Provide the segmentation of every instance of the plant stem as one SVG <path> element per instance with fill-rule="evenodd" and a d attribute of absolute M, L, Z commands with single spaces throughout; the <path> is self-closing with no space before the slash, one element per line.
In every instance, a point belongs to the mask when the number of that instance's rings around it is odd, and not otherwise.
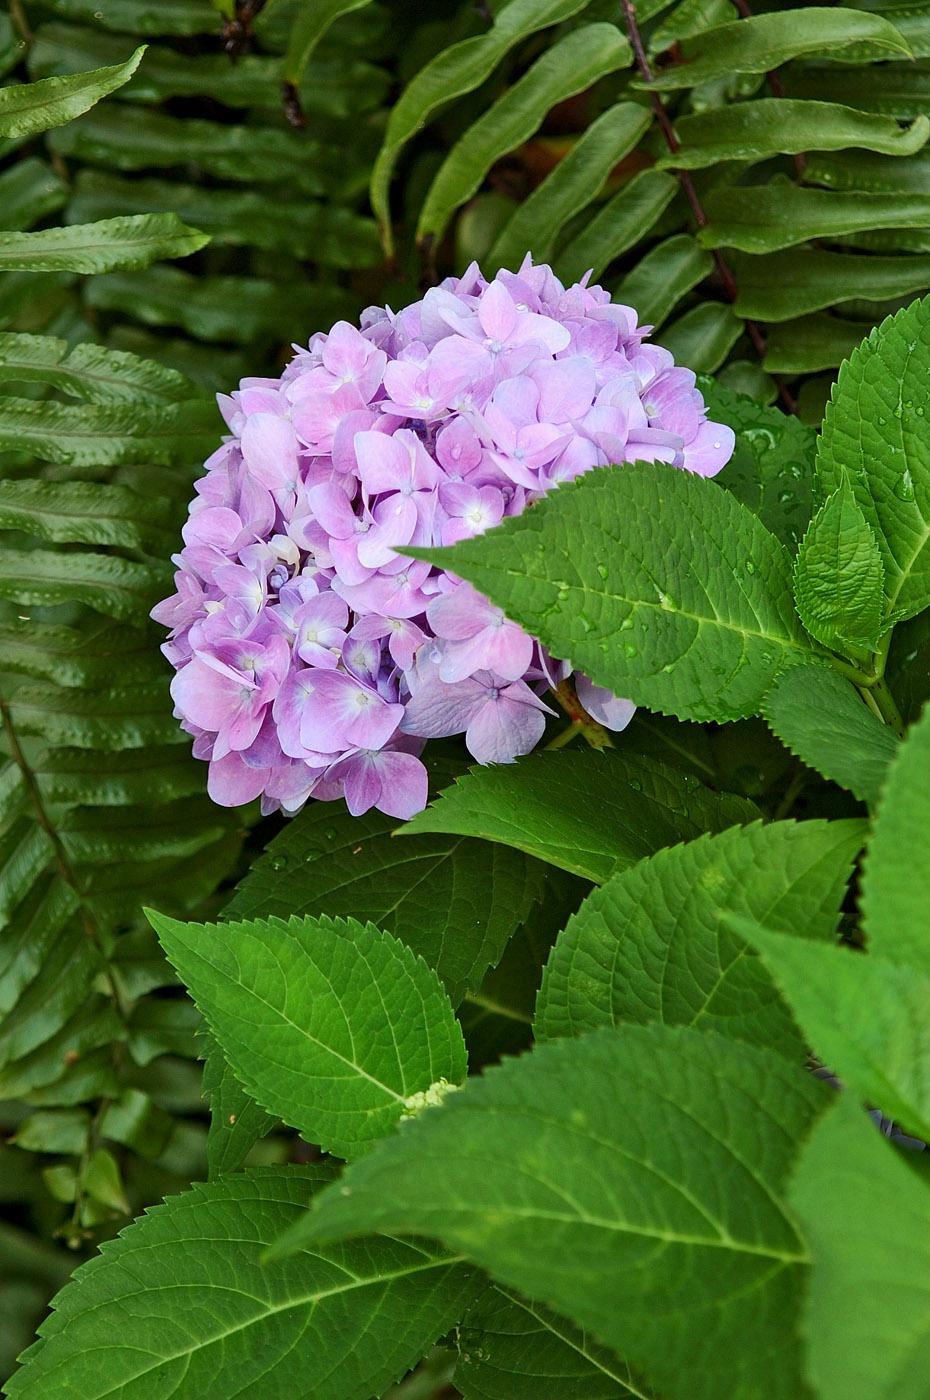
<path fill-rule="evenodd" d="M 613 747 L 609 732 L 589 715 L 582 706 L 569 680 L 563 680 L 551 691 L 557 701 L 572 722 L 572 726 L 564 732 L 572 737 L 577 733 L 581 733 L 589 745 L 596 750 L 602 750 Z M 570 740 L 560 735 L 556 737 L 567 744 Z M 547 746 L 549 747 L 561 747 L 561 743 Z"/>
<path fill-rule="evenodd" d="M 868 692 L 868 701 L 875 709 L 881 719 L 902 738 L 905 728 L 903 718 L 886 681 L 883 676 L 878 678 L 875 684 Z"/>
<path fill-rule="evenodd" d="M 109 993 L 121 1018 L 127 1022 L 131 1008 L 124 995 L 118 979 L 109 965 L 109 950 L 91 909 L 88 904 L 76 873 L 72 867 L 60 836 L 46 810 L 39 785 L 20 743 L 7 702 L 0 696 L 0 722 L 5 733 L 11 758 L 21 772 L 37 824 L 45 833 L 49 841 L 53 859 L 62 880 L 74 893 L 77 903 L 77 911 L 86 935 L 99 954 L 105 966 L 105 976 Z"/>
<path fill-rule="evenodd" d="M 545 750 L 557 750 L 567 746 L 582 732 L 580 724 L 576 721 L 572 721 L 566 728 L 558 733 L 544 746 Z"/>
<path fill-rule="evenodd" d="M 777 821 L 782 820 L 788 816 L 801 792 L 806 784 L 809 776 L 808 770 L 799 767 L 789 784 L 780 803 L 774 811 L 773 820 Z"/>
<path fill-rule="evenodd" d="M 14 26 L 27 44 L 32 44 L 34 36 L 21 5 L 20 0 L 10 0 L 9 13 Z"/>
<path fill-rule="evenodd" d="M 837 656 L 831 656 L 830 660 L 837 671 L 861 690 L 871 690 L 877 683 L 879 678 L 876 674 L 864 671 L 847 661 Z"/>
<path fill-rule="evenodd" d="M 866 671 L 837 656 L 831 657 L 834 668 L 856 686 L 869 709 L 900 736 L 904 735 L 905 727 L 903 718 L 884 676 L 891 637 L 890 628 L 870 658 L 873 667 L 870 671 Z"/>

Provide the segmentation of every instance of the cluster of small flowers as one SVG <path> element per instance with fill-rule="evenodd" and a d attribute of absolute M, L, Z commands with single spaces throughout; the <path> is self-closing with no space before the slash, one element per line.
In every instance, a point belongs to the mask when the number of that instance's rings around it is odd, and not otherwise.
<path fill-rule="evenodd" d="M 224 806 L 262 798 L 265 810 L 295 811 L 309 798 L 344 798 L 353 815 L 373 807 L 405 819 L 426 805 L 427 779 L 419 755 L 427 738 L 463 733 L 469 751 L 481 763 L 508 762 L 534 748 L 550 712 L 541 695 L 570 672 L 467 584 L 430 564 L 403 557 L 406 546 L 450 545 L 519 513 L 550 489 L 600 465 L 636 460 L 665 462 L 711 477 L 733 452 L 732 431 L 709 421 L 693 375 L 658 346 L 646 344 L 634 312 L 585 282 L 565 289 L 550 269 L 528 259 L 517 273 L 501 272 L 489 285 L 475 265 L 399 313 L 369 308 L 358 329 L 343 321 L 299 349 L 279 379 L 251 378 L 219 402 L 231 435 L 206 463 L 176 557 L 176 592 L 151 614 L 171 631 L 164 650 L 178 671 L 171 686 L 177 715 L 194 738 L 194 755 L 210 761 L 209 794 Z M 578 697 L 592 715 L 613 729 L 628 723 L 633 706 L 577 676 Z"/>

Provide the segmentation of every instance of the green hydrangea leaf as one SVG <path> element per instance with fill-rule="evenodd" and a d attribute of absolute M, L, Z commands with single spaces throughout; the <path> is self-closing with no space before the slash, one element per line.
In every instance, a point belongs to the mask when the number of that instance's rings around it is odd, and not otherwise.
<path fill-rule="evenodd" d="M 646 1384 L 633 1377 L 629 1367 L 582 1329 L 546 1307 L 499 1285 L 491 1285 L 475 1302 L 456 1329 L 459 1356 L 453 1382 L 465 1400 L 557 1400 L 622 1400 L 630 1396 L 647 1397 Z"/>
<path fill-rule="evenodd" d="M 815 1054 L 865 1100 L 925 1139 L 930 1137 L 930 976 L 877 955 L 860 953 L 773 931 L 745 918 L 730 915 L 726 920 L 731 928 L 759 951 Z"/>
<path fill-rule="evenodd" d="M 464 837 L 428 834 L 401 842 L 394 839 L 398 821 L 373 810 L 357 818 L 332 804 L 312 803 L 277 835 L 240 884 L 223 916 L 237 920 L 270 915 L 328 915 L 369 921 L 399 937 L 437 971 L 455 1005 L 479 986 L 487 970 L 498 962 L 510 938 L 547 893 L 546 867 L 518 850 Z"/>
<path fill-rule="evenodd" d="M 930 705 L 899 748 L 887 776 L 865 862 L 862 883 L 862 912 L 870 949 L 893 962 L 924 972 L 930 967 Z"/>
<path fill-rule="evenodd" d="M 647 707 L 686 719 L 723 721 L 754 715 L 777 673 L 810 655 L 790 598 L 790 563 L 783 547 L 733 495 L 691 473 L 661 464 L 635 464 L 591 472 L 484 535 L 446 549 L 408 550 L 466 578 L 562 659 L 567 659 L 598 683 Z"/>
<path fill-rule="evenodd" d="M 792 550 L 796 549 L 813 512 L 813 487 L 816 440 L 813 431 L 797 419 L 724 387 L 715 380 L 704 378 L 700 383 L 710 419 L 725 423 L 734 430 L 736 441 L 733 456 L 719 476 L 719 482 L 753 512 L 767 529 Z"/>
<path fill-rule="evenodd" d="M 884 605 L 884 568 L 876 538 L 857 502 L 849 482 L 845 479 L 818 511 L 801 542 L 794 570 L 795 601 L 799 616 L 812 636 L 830 649 L 842 652 L 846 646 L 875 649 L 879 641 Z"/>
<path fill-rule="evenodd" d="M 856 797 L 874 806 L 889 765 L 898 750 L 897 734 L 869 710 L 853 686 L 831 667 L 817 664 L 794 668 L 777 679 L 763 703 L 763 713 L 775 735 L 805 764 L 852 792 Z"/>
<path fill-rule="evenodd" d="M 205 1031 L 202 1036 L 204 1047 L 203 1093 L 210 1105 L 211 1121 L 207 1141 L 207 1158 L 210 1180 L 239 1169 L 252 1147 L 274 1127 L 275 1121 L 245 1090 L 230 1068 L 217 1041 Z"/>
<path fill-rule="evenodd" d="M 865 837 L 865 824 L 856 820 L 832 822 L 814 820 L 739 827 L 664 850 L 617 875 L 585 900 L 556 942 L 545 971 L 536 1012 L 536 1035 L 547 1038 L 579 1034 L 597 1027 L 631 1022 L 708 1027 L 727 1036 L 769 1046 L 799 1058 L 802 1049 L 789 1011 L 775 994 L 767 968 L 723 922 L 728 912 L 803 930 L 808 939 L 833 940 L 851 866 Z"/>
<path fill-rule="evenodd" d="M 817 469 L 825 490 L 833 492 L 847 479 L 864 515 L 874 531 L 884 564 L 887 613 L 897 618 L 912 616 L 930 605 L 930 435 L 925 425 L 930 407 L 930 299 L 924 299 L 886 319 L 851 356 L 841 370 L 827 410 L 818 452 Z"/>
<path fill-rule="evenodd" d="M 806 1342 L 806 1371 L 821 1400 L 923 1400 L 930 1361 L 930 1326 L 926 1305 L 930 1250 L 930 1186 L 878 1132 L 846 1094 L 818 1121 L 802 1154 L 790 1190 L 790 1200 L 801 1221 L 812 1259 L 803 1319 Z"/>
<path fill-rule="evenodd" d="M 408 947 L 371 925 L 320 918 L 269 919 L 218 925 L 183 923 L 148 910 L 148 916 L 171 960 L 203 1013 L 237 1079 L 259 1104 L 326 1150 L 347 1158 L 359 1154 L 419 1104 L 419 1097 L 438 1084 L 456 1085 L 465 1077 L 467 1062 L 461 1030 L 436 974 Z"/>
<path fill-rule="evenodd" d="M 508 845 L 597 883 L 660 848 L 697 835 L 755 819 L 759 810 L 747 799 L 710 790 L 693 777 L 652 758 L 631 754 L 582 751 L 575 753 L 536 753 L 514 765 L 477 767 L 442 792 L 434 802 L 399 830 L 400 835 L 440 832 L 475 837 Z"/>
<path fill-rule="evenodd" d="M 318 1166 L 256 1169 L 192 1190 L 149 1211 L 84 1265 L 53 1302 L 53 1310 L 5 1391 L 10 1400 L 31 1400 L 70 1393 L 84 1400 L 195 1394 L 203 1400 L 226 1400 L 237 1392 L 256 1400 L 276 1400 L 296 1387 L 307 1400 L 367 1400 L 402 1375 L 456 1319 L 475 1289 L 469 1271 L 428 1244 L 380 1238 L 308 1251 L 286 1260 L 266 1261 L 264 1248 L 304 1212 L 309 1193 L 332 1177 L 330 1169 Z"/>
<path fill-rule="evenodd" d="M 645 1374 L 669 1400 L 748 1400 L 759 1395 L 759 1356 L 765 1356 L 766 1400 L 796 1400 L 805 1393 L 792 1331 L 807 1254 L 783 1201 L 795 1145 L 805 1133 L 827 1090 L 781 1057 L 707 1032 L 653 1025 L 596 1031 L 576 1040 L 558 1041 L 492 1069 L 348 1169 L 338 1189 L 321 1194 L 317 1205 L 278 1243 L 277 1252 L 377 1229 L 439 1238 L 486 1268 L 495 1279 L 575 1321 Z"/>

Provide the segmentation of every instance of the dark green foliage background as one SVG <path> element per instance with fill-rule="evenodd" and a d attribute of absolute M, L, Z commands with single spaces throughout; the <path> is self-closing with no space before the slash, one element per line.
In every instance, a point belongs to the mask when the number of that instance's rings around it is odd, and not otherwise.
<path fill-rule="evenodd" d="M 146 610 L 167 589 L 168 566 L 198 466 L 222 430 L 208 397 L 248 374 L 277 374 L 296 342 L 373 302 L 403 305 L 433 281 L 478 257 L 490 270 L 529 249 L 567 275 L 593 269 L 618 298 L 631 300 L 681 362 L 718 377 L 717 411 L 744 432 L 727 482 L 783 540 L 797 541 L 811 515 L 811 440 L 838 363 L 873 324 L 930 287 L 930 122 L 930 19 L 925 8 L 863 0 L 854 9 L 898 25 L 904 48 L 808 52 L 767 73 L 757 62 L 741 73 L 718 29 L 746 15 L 743 0 L 641 0 L 638 19 L 690 172 L 684 188 L 628 55 L 591 83 L 590 67 L 609 38 L 620 52 L 627 32 L 620 3 L 369 3 L 337 19 L 304 63 L 306 18 L 296 0 L 266 4 L 234 62 L 224 51 L 224 15 L 207 0 L 24 0 L 0 14 L 0 80 L 12 84 L 122 62 L 141 40 L 150 46 L 133 81 L 79 119 L 42 137 L 0 143 L 0 226 L 27 229 L 171 210 L 213 240 L 195 256 L 129 273 L 0 273 L 0 460 L 5 483 L 42 482 L 26 505 L 0 496 L 0 678 L 4 725 L 0 748 L 0 1180 L 0 1375 L 6 1375 L 49 1299 L 77 1261 L 149 1203 L 206 1174 L 206 1121 L 201 1101 L 196 1017 L 140 913 L 149 901 L 168 913 L 213 917 L 278 825 L 213 807 L 171 714 L 166 669 Z M 718 729 L 640 714 L 627 736 L 630 749 L 775 808 L 799 767 L 756 719 Z M 462 1010 L 475 1062 L 526 1043 L 530 1010 L 507 959 L 538 965 L 584 887 L 567 875 L 539 901 L 534 860 L 506 853 L 506 877 L 525 923 L 501 964 Z M 16 368 L 1 338 L 8 331 L 58 337 L 62 353 L 91 342 L 148 357 L 175 371 L 131 413 L 70 398 Z M 409 84 L 415 137 L 400 150 L 390 189 L 395 254 L 387 260 L 368 188 L 391 115 Z M 929 644 L 926 613 L 897 629 L 887 674 L 911 717 L 921 705 Z M 443 86 L 446 103 L 417 107 L 416 74 L 459 42 L 484 37 L 488 58 L 473 81 Z M 487 112 L 518 83 L 531 113 L 509 147 Z M 417 838 L 443 878 L 474 880 L 468 846 L 453 862 L 436 836 Z M 849 103 L 884 152 L 843 146 L 851 121 L 811 103 Z M 773 459 L 765 407 L 777 400 L 800 416 Z M 693 52 L 722 53 L 722 70 L 693 87 L 680 68 Z M 252 1151 L 265 1164 L 294 1158 L 292 1139 L 274 1133 Z M 177 413 L 179 432 L 154 455 L 145 422 Z M 816 781 L 805 797 L 808 815 L 835 815 L 836 794 Z M 285 71 L 295 79 L 304 126 L 289 123 L 280 92 Z M 367 918 L 385 859 L 349 911 Z M 792 34 L 792 6 L 758 5 Z M 537 14 L 498 42 L 509 10 Z M 545 55 L 563 43 L 578 72 L 556 59 L 554 84 Z M 22 446 L 26 421 L 48 424 L 28 452 Z M 500 931 L 480 970 L 499 957 L 509 930 Z"/>

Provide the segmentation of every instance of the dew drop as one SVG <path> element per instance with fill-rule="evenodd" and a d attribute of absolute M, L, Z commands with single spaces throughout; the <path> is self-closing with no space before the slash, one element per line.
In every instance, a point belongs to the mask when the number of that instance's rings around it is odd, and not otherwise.
<path fill-rule="evenodd" d="M 671 595 L 659 592 L 658 599 L 660 605 L 662 609 L 670 611 L 677 611 L 679 606 L 677 600 Z"/>
<path fill-rule="evenodd" d="M 893 490 L 896 497 L 900 500 L 906 502 L 914 501 L 915 497 L 915 492 L 913 479 L 909 470 L 905 468 L 905 471 L 895 484 Z"/>
<path fill-rule="evenodd" d="M 747 560 L 745 564 L 746 572 L 750 574 L 754 574 L 755 570 L 755 565 L 751 560 Z"/>
<path fill-rule="evenodd" d="M 278 871 L 285 869 L 289 862 L 289 858 L 285 854 L 274 855 L 271 861 L 271 870 Z"/>
<path fill-rule="evenodd" d="M 634 779 L 630 781 L 629 785 L 632 791 L 638 792 L 642 791 L 642 785 L 640 781 Z"/>
<path fill-rule="evenodd" d="M 624 651 L 627 657 L 631 658 L 637 656 L 637 647 L 631 642 L 626 642 L 624 645 Z"/>
<path fill-rule="evenodd" d="M 634 624 L 632 616 L 628 616 L 621 622 L 619 631 L 631 630 Z"/>
<path fill-rule="evenodd" d="M 597 573 L 602 580 L 607 580 L 609 572 L 607 566 L 603 564 L 597 564 Z"/>

